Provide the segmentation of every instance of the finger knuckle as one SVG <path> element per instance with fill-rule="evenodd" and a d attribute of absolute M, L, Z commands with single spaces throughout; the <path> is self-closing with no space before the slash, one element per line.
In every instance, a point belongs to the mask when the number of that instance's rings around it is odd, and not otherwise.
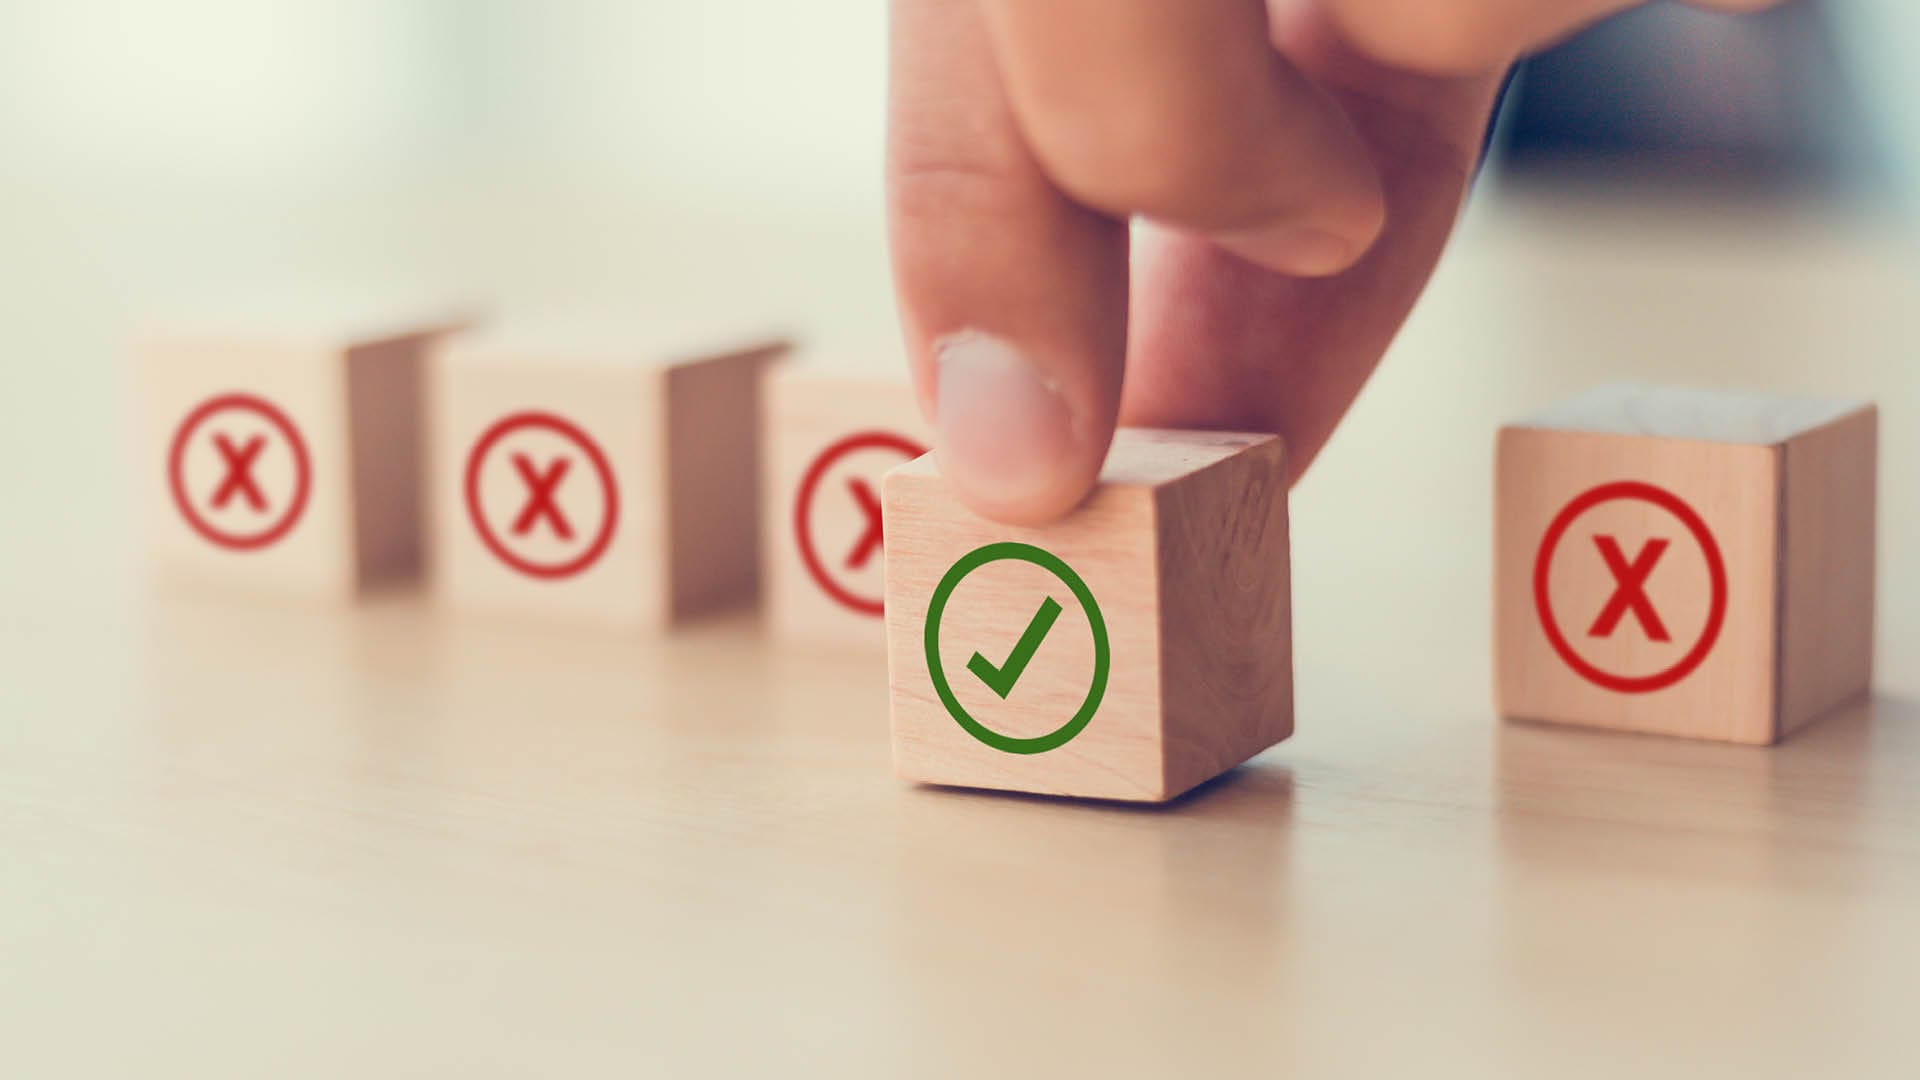
<path fill-rule="evenodd" d="M 1485 3 L 1436 3 L 1431 0 L 1329 0 L 1327 11 L 1351 44 L 1376 61 L 1412 70 L 1440 74 L 1458 74 L 1482 71 L 1510 63 L 1521 49 L 1508 22 Z"/>
<path fill-rule="evenodd" d="M 957 149 L 948 153 L 932 147 L 897 146 L 888 164 L 888 190 L 894 216 L 909 220 L 949 217 L 956 214 L 987 218 L 1015 213 L 1025 202 L 1032 183 L 1031 171 L 993 155 Z"/>
<path fill-rule="evenodd" d="M 1078 201 L 1114 214 L 1183 217 L 1204 211 L 1227 212 L 1237 167 L 1232 155 L 1202 135 L 1205 129 L 1180 110 L 1137 96 L 1113 101 L 1094 114 L 1057 116 L 1031 124 L 1035 151 L 1055 184 Z"/>

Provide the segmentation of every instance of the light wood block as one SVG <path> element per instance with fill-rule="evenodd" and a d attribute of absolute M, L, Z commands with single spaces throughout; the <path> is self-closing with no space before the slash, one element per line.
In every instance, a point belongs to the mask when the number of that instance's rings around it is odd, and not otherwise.
<path fill-rule="evenodd" d="M 887 470 L 925 454 L 932 440 L 905 375 L 853 375 L 789 365 L 769 376 L 763 404 L 765 449 L 762 552 L 770 619 L 777 635 L 791 642 L 884 650 L 884 542 L 880 512 L 881 477 Z"/>
<path fill-rule="evenodd" d="M 318 597 L 345 598 L 369 587 L 412 579 L 420 569 L 422 548 L 421 443 L 424 353 L 438 337 L 471 322 L 469 314 L 450 306 L 390 311 L 355 302 L 330 310 L 324 301 L 300 310 L 277 304 L 218 323 L 202 319 L 147 330 L 136 345 L 140 445 L 139 483 L 154 564 L 163 570 L 240 587 Z"/>
<path fill-rule="evenodd" d="M 886 597 L 894 763 L 899 776 L 918 782 L 1157 803 L 1172 799 L 1290 736 L 1293 726 L 1287 495 L 1281 441 L 1267 435 L 1124 430 L 1117 437 L 1095 492 L 1069 517 L 1039 529 L 1003 526 L 975 516 L 962 505 L 927 456 L 886 476 L 883 500 L 889 551 Z"/>
<path fill-rule="evenodd" d="M 1877 412 L 1871 404 L 1805 400 L 1748 394 L 1623 386 L 1599 390 L 1501 430 L 1497 452 L 1495 600 L 1497 684 L 1500 710 L 1508 716 L 1764 746 L 1870 689 L 1873 645 Z"/>
<path fill-rule="evenodd" d="M 685 615 L 752 599 L 757 586 L 758 397 L 764 367 L 785 348 L 776 338 L 749 336 L 685 340 L 506 333 L 449 340 L 434 352 L 431 483 L 436 590 L 441 599 L 455 607 L 556 618 L 627 628 L 661 627 Z"/>

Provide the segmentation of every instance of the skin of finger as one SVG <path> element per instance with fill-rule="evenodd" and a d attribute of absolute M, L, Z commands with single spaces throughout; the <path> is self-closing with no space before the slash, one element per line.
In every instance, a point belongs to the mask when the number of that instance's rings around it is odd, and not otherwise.
<path fill-rule="evenodd" d="M 1072 202 L 1050 183 L 1029 151 L 1007 102 L 985 27 L 972 0 L 895 0 L 891 10 L 888 160 L 889 230 L 903 333 L 923 410 L 938 425 L 938 344 L 966 330 L 1012 344 L 1060 394 L 1072 415 L 1071 448 L 1049 489 L 1008 504 L 990 490 L 961 487 L 960 494 L 976 511 L 1004 521 L 1045 520 L 1076 505 L 1096 479 L 1115 425 L 1126 340 L 1128 238 L 1126 224 Z"/>
<path fill-rule="evenodd" d="M 1316 4 L 1356 48 L 1383 64 L 1430 74 L 1470 74 L 1510 64 L 1525 53 L 1543 48 L 1603 18 L 1644 4 L 1647 0 L 1299 0 L 1299 4 Z M 1751 12 L 1777 6 L 1785 0 L 1689 0 L 1692 6 L 1735 12 Z"/>
<path fill-rule="evenodd" d="M 1370 376 L 1423 288 L 1444 246 L 1478 157 L 1497 87 L 1512 54 L 1632 3 L 1541 3 L 1529 0 L 1270 0 L 1276 47 L 1339 98 L 1367 142 L 1384 181 L 1389 225 L 1364 261 L 1338 277 L 1306 281 L 1263 270 L 1192 236 L 1159 231 L 1137 241 L 1132 307 L 1133 328 L 1123 423 L 1266 430 L 1285 436 L 1294 480 L 1313 462 Z M 1420 17 L 1473 11 L 1481 20 L 1522 9 L 1524 31 L 1501 44 L 1493 34 L 1456 51 L 1467 74 L 1433 75 L 1436 35 L 1420 31 Z M 1345 37 L 1354 12 L 1405 32 L 1407 66 L 1383 62 L 1380 53 Z M 1703 0 L 1697 5 L 1744 11 L 1776 6 L 1774 0 Z"/>
<path fill-rule="evenodd" d="M 1264 270 L 1189 235 L 1161 231 L 1138 241 L 1132 297 L 1134 326 L 1121 418 L 1128 424 L 1274 431 L 1286 438 L 1293 478 L 1297 480 L 1327 441 L 1411 310 L 1446 243 L 1474 168 L 1501 73 L 1441 79 L 1387 68 L 1360 56 L 1323 19 L 1297 14 L 1281 30 L 1280 45 L 1338 95 L 1373 153 L 1387 195 L 1388 227 L 1366 257 L 1343 275 L 1303 280 Z"/>
<path fill-rule="evenodd" d="M 982 0 L 1016 114 L 1037 156 L 1055 183 L 1083 203 L 1117 216 L 1138 215 L 1200 231 L 1225 232 L 1296 220 L 1338 235 L 1362 251 L 1381 227 L 1381 198 L 1364 146 L 1336 104 L 1269 47 L 1266 8 L 1261 0 Z"/>

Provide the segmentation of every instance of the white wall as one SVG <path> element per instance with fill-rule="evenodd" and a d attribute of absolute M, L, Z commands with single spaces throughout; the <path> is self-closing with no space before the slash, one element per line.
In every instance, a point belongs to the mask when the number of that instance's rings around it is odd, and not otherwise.
<path fill-rule="evenodd" d="M 878 194 L 884 90 L 884 5 L 881 0 L 674 2 L 670 0 L 564 0 L 558 3 L 488 0 L 460 8 L 465 87 L 476 105 L 471 129 L 525 164 L 589 173 L 607 171 L 673 187 L 708 187 L 780 201 L 869 202 Z"/>
<path fill-rule="evenodd" d="M 838 203 L 869 202 L 878 189 L 884 72 L 884 7 L 880 0 L 687 2 L 638 0 L 0 0 L 0 137 L 10 163 L 44 176 L 139 178 L 159 183 L 308 187 L 360 183 L 426 170 L 531 169 L 592 180 Z"/>
<path fill-rule="evenodd" d="M 180 0 L 164 3 L 136 0 L 8 0 L 0 5 L 0 132 L 17 167 L 39 174 L 139 178 L 158 181 L 282 184 L 324 181 L 392 166 L 417 155 L 445 126 L 447 68 L 440 27 L 447 5 L 373 0 Z"/>

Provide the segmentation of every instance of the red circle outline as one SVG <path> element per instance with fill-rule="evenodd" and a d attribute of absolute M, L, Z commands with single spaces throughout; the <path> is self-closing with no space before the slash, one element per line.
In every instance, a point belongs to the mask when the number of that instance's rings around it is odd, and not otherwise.
<path fill-rule="evenodd" d="M 1574 671 L 1596 685 L 1622 693 L 1647 693 L 1674 685 L 1698 667 L 1716 642 L 1725 619 L 1728 587 L 1725 566 L 1718 545 L 1703 519 L 1687 504 L 1671 492 L 1651 484 L 1634 481 L 1617 481 L 1596 486 L 1571 501 L 1549 525 L 1537 554 L 1533 577 L 1536 611 L 1546 635 L 1557 653 Z M 1670 667 L 1646 676 L 1630 677 L 1607 672 L 1586 661 L 1575 651 L 1560 630 L 1549 598 L 1549 577 L 1552 557 L 1561 539 L 1577 518 L 1599 504 L 1622 499 L 1644 501 L 1668 511 L 1685 525 L 1705 554 L 1711 587 L 1708 618 L 1700 636 L 1690 651 Z"/>
<path fill-rule="evenodd" d="M 511 414 L 498 420 L 485 431 L 469 453 L 464 482 L 465 499 L 470 519 L 484 545 L 506 565 L 528 576 L 548 580 L 571 577 L 587 569 L 601 557 L 612 542 L 619 511 L 618 493 L 611 466 L 600 447 L 578 426 L 554 414 L 530 410 Z M 584 551 L 565 562 L 543 566 L 514 554 L 498 537 L 482 511 L 479 488 L 481 468 L 489 452 L 501 439 L 523 428 L 541 428 L 572 442 L 582 450 L 598 476 L 605 498 L 605 514 L 597 535 Z"/>
<path fill-rule="evenodd" d="M 196 407 L 181 423 L 170 446 L 167 464 L 169 487 L 176 506 L 193 531 L 216 546 L 235 551 L 254 551 L 268 547 L 289 533 L 303 516 L 311 490 L 311 463 L 305 443 L 297 428 L 285 412 L 263 398 L 251 394 L 235 392 L 216 395 Z M 192 434 L 211 416 L 229 409 L 237 409 L 258 414 L 280 433 L 292 453 L 295 469 L 294 491 L 288 507 L 277 522 L 264 531 L 250 536 L 237 535 L 219 530 L 195 509 L 186 490 L 184 474 L 184 458 Z"/>
<path fill-rule="evenodd" d="M 909 461 L 928 453 L 926 448 L 902 436 L 880 431 L 866 431 L 847 436 L 830 445 L 817 456 L 804 475 L 795 501 L 793 525 L 803 562 L 812 577 L 827 595 L 848 609 L 863 615 L 880 616 L 884 611 L 884 600 L 871 600 L 854 594 L 832 579 L 820 559 L 808 530 L 808 513 L 818 485 L 832 464 L 845 455 L 864 449 L 889 449 L 901 452 Z"/>

